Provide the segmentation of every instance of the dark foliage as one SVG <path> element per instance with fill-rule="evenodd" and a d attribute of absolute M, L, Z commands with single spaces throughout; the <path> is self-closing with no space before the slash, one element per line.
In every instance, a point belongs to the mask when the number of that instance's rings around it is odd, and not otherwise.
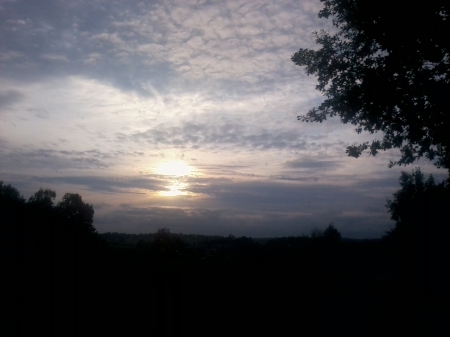
<path fill-rule="evenodd" d="M 440 237 L 445 238 L 445 232 L 448 228 L 450 212 L 449 208 L 450 204 L 450 179 L 437 183 L 431 174 L 427 179 L 418 167 L 410 173 L 402 172 L 399 181 L 401 189 L 396 192 L 393 200 L 388 200 L 386 207 L 391 215 L 391 219 L 396 222 L 395 228 L 388 232 L 386 236 L 387 239 L 400 240 L 404 239 L 413 240 L 432 236 L 436 238 Z"/>
<path fill-rule="evenodd" d="M 53 200 L 56 196 L 56 192 L 48 189 L 43 190 L 42 188 L 32 196 L 28 199 L 28 204 L 41 208 L 52 208 L 54 205 Z"/>
<path fill-rule="evenodd" d="M 24 204 L 25 200 L 18 190 L 10 185 L 11 184 L 5 185 L 2 180 L 1 182 L 0 180 L 0 198 L 2 209 L 2 211 L 6 210 L 8 207 L 17 205 L 22 204 Z"/>
<path fill-rule="evenodd" d="M 11 317 L 7 317 L 8 324 L 5 328 L 5 335 L 18 336 L 34 334 L 45 335 L 78 335 L 77 323 L 78 293 L 83 287 L 81 282 L 85 279 L 89 268 L 102 246 L 102 241 L 96 234 L 93 224 L 93 206 L 83 202 L 78 194 L 66 194 L 55 207 L 54 202 L 57 193 L 48 189 L 40 189 L 26 201 L 15 188 L 0 182 L 0 213 L 2 229 L 2 244 L 7 260 L 3 270 L 7 284 L 8 293 L 6 301 Z"/>
<path fill-rule="evenodd" d="M 324 230 L 323 234 L 323 238 L 328 241 L 332 242 L 336 242 L 340 240 L 341 239 L 341 235 L 339 231 L 335 228 L 333 224 L 332 223 Z"/>
<path fill-rule="evenodd" d="M 396 222 L 395 227 L 386 234 L 385 240 L 393 245 L 398 262 L 399 270 L 403 273 L 402 278 L 408 286 L 410 292 L 416 294 L 420 298 L 432 299 L 445 298 L 449 300 L 447 286 L 450 281 L 450 250 L 448 246 L 450 215 L 450 179 L 437 183 L 431 174 L 427 179 L 418 168 L 409 174 L 403 171 L 400 178 L 401 189 L 396 192 L 393 200 L 388 200 L 387 207 L 392 219 Z"/>
<path fill-rule="evenodd" d="M 326 99 L 320 106 L 299 117 L 301 121 L 321 122 L 329 116 L 339 116 L 342 122 L 355 124 L 357 133 L 364 131 L 372 133 L 383 132 L 383 139 L 347 147 L 348 156 L 359 157 L 363 151 L 369 149 L 370 155 L 376 155 L 378 151 L 400 147 L 401 158 L 389 165 L 407 165 L 424 156 L 435 161 L 436 166 L 450 169 L 450 136 L 448 138 L 450 102 L 447 95 L 450 91 L 450 40 L 447 35 L 450 30 L 450 2 L 442 0 L 393 5 L 385 1 L 321 0 L 325 7 L 318 13 L 320 18 L 332 19 L 337 32 L 315 32 L 316 42 L 321 48 L 316 50 L 302 48 L 291 57 L 295 65 L 304 66 L 308 75 L 312 74 L 317 76 L 319 83 L 316 88 L 325 95 Z"/>

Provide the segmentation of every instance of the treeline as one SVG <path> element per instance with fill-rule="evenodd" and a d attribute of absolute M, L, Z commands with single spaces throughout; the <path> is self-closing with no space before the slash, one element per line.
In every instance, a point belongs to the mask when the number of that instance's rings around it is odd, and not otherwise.
<path fill-rule="evenodd" d="M 90 242 L 96 235 L 96 231 L 93 225 L 94 210 L 92 205 L 83 202 L 82 198 L 79 194 L 67 193 L 62 197 L 61 201 L 56 204 L 54 202 L 56 195 L 54 191 L 47 189 L 41 189 L 27 200 L 20 195 L 19 191 L 10 185 L 6 185 L 0 180 L 0 209 L 2 221 L 7 232 L 8 242 L 16 248 L 11 251 L 20 256 L 23 253 L 32 251 L 35 245 L 36 253 L 41 252 L 47 243 L 61 241 L 61 249 L 66 249 L 68 254 L 70 248 L 78 252 L 86 251 Z"/>
<path fill-rule="evenodd" d="M 133 234 L 113 232 L 100 233 L 99 236 L 109 244 L 115 246 L 135 246 L 138 242 L 146 243 L 153 242 L 158 235 L 166 230 L 170 231 L 170 229 L 161 228 L 157 233 L 147 233 Z M 230 234 L 227 237 L 216 235 L 187 234 L 179 233 L 170 233 L 172 238 L 180 240 L 193 247 L 208 242 L 226 242 L 230 243 L 235 241 L 236 237 Z M 332 240 L 341 240 L 341 235 L 338 230 L 334 226 L 332 222 L 326 229 L 322 231 L 315 228 L 311 233 L 310 237 L 316 239 L 322 238 L 329 241 Z M 247 240 L 249 239 L 260 244 L 264 244 L 269 241 L 273 240 L 273 238 L 251 238 L 246 236 L 237 239 Z M 302 235 L 301 238 L 307 238 L 307 235 Z"/>

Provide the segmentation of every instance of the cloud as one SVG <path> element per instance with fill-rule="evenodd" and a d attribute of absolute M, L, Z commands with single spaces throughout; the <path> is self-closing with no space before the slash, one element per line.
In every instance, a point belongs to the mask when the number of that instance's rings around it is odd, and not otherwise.
<path fill-rule="evenodd" d="M 284 175 L 273 175 L 269 177 L 278 180 L 295 181 L 299 182 L 312 181 L 316 182 L 320 179 L 316 177 L 292 177 Z"/>
<path fill-rule="evenodd" d="M 322 212 L 323 205 L 331 202 L 338 207 L 344 209 L 347 207 L 360 207 L 364 196 L 361 192 L 357 193 L 351 186 L 344 186 L 328 185 L 324 183 L 316 183 L 309 180 L 297 180 L 298 183 L 281 181 L 261 179 L 245 180 L 222 180 L 203 178 L 205 179 L 197 178 L 194 181 L 188 180 L 189 186 L 189 190 L 195 193 L 208 195 L 214 198 L 218 203 L 222 203 L 228 207 L 258 211 L 265 210 L 269 210 L 273 211 L 280 210 L 286 211 L 294 208 L 299 211 Z M 342 200 L 340 202 L 333 199 Z"/>
<path fill-rule="evenodd" d="M 160 145 L 171 146 L 179 148 L 215 148 L 224 147 L 240 149 L 247 148 L 264 150 L 292 148 L 301 149 L 306 147 L 306 143 L 301 134 L 291 129 L 271 129 L 251 127 L 243 123 L 231 121 L 220 121 L 208 123 L 202 122 L 191 121 L 187 122 L 182 122 L 177 125 L 162 124 L 143 132 L 139 132 L 127 137 L 133 141 L 149 143 L 155 145 Z M 119 141 L 123 141 L 122 135 Z"/>
<path fill-rule="evenodd" d="M 88 57 L 83 60 L 84 63 L 90 65 L 94 65 L 102 59 L 102 55 L 98 53 L 92 53 L 88 55 Z"/>
<path fill-rule="evenodd" d="M 0 92 L 0 109 L 11 106 L 12 105 L 16 103 L 21 101 L 25 96 L 20 92 L 15 90 L 8 90 L 4 92 Z"/>
<path fill-rule="evenodd" d="M 5 52 L 0 52 L 0 62 L 6 62 L 12 60 L 13 60 L 24 57 L 25 56 L 21 53 L 13 51 L 9 51 Z"/>
<path fill-rule="evenodd" d="M 299 169 L 314 169 L 335 168 L 341 165 L 340 164 L 340 163 L 336 161 L 322 160 L 318 160 L 314 158 L 308 157 L 302 157 L 304 158 L 300 158 L 293 160 L 287 161 L 284 163 L 284 167 L 288 168 Z"/>
<path fill-rule="evenodd" d="M 71 151 L 47 149 L 41 149 L 29 150 L 0 148 L 0 152 L 2 156 L 2 160 L 0 163 L 0 168 L 5 170 L 10 169 L 14 170 L 21 169 L 29 169 L 30 171 L 42 169 L 47 170 L 76 169 L 104 169 L 110 167 L 110 156 L 97 150 L 79 151 Z"/>
<path fill-rule="evenodd" d="M 58 55 L 45 54 L 41 55 L 41 58 L 48 61 L 61 61 L 65 62 L 68 61 L 67 57 L 63 55 Z"/>
<path fill-rule="evenodd" d="M 90 176 L 65 176 L 61 177 L 43 177 L 35 178 L 36 180 L 44 183 L 59 184 L 64 184 L 87 187 L 89 190 L 97 192 L 118 193 L 138 193 L 143 194 L 145 190 L 150 191 L 158 191 L 164 189 L 164 183 L 161 179 L 141 178 L 108 177 Z M 141 192 L 136 191 L 141 189 Z"/>
<path fill-rule="evenodd" d="M 190 81 L 206 78 L 216 81 L 229 80 L 238 83 L 255 83 L 263 79 L 273 79 L 273 73 L 278 72 L 280 77 L 291 76 L 293 68 L 289 57 L 298 48 L 300 32 L 309 27 L 319 24 L 313 9 L 294 3 L 275 4 L 271 1 L 263 1 L 251 5 L 245 4 L 236 7 L 235 1 L 194 3 L 183 1 L 171 1 L 148 3 L 129 1 L 125 3 L 107 3 L 96 1 L 72 1 L 70 6 L 57 1 L 43 0 L 37 5 L 32 2 L 21 0 L 5 3 L 0 15 L 0 32 L 4 42 L 0 62 L 7 62 L 9 66 L 4 75 L 27 80 L 37 80 L 45 74 L 62 75 L 82 73 L 88 77 L 112 83 L 124 90 L 134 90 L 141 94 L 145 94 L 140 85 L 148 79 L 159 82 L 166 77 L 170 82 L 180 77 Z M 125 74 L 134 79 L 124 83 Z M 155 69 L 163 67 L 164 77 Z M 157 89 L 162 89 L 164 84 L 160 83 Z"/>

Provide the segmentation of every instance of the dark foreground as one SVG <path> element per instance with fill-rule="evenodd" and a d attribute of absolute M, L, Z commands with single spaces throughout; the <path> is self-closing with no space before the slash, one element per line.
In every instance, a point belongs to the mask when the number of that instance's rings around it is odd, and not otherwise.
<path fill-rule="evenodd" d="M 426 274 L 423 268 L 406 262 L 403 252 L 391 243 L 383 241 L 351 241 L 315 239 L 305 237 L 275 239 L 262 242 L 248 238 L 203 237 L 189 244 L 175 235 L 165 232 L 148 242 L 128 243 L 123 240 L 112 240 L 111 235 L 96 236 L 83 246 L 62 240 L 47 240 L 44 246 L 32 236 L 28 236 L 21 247 L 16 247 L 14 273 L 3 274 L 12 281 L 7 290 L 9 313 L 6 335 L 76 336 L 147 335 L 151 336 L 246 335 L 270 334 L 279 336 L 302 335 L 332 335 L 336 334 L 374 336 L 412 333 L 434 336 L 443 335 L 445 318 L 442 313 L 449 302 L 445 287 L 446 276 L 439 274 L 443 266 L 432 267 Z"/>

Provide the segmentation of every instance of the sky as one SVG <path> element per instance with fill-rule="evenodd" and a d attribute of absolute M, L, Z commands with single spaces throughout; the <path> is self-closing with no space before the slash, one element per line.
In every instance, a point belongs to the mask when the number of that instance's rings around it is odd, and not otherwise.
<path fill-rule="evenodd" d="M 374 139 L 374 134 L 356 134 L 354 126 L 342 124 L 337 117 L 321 123 L 302 123 L 296 118 L 322 102 L 323 98 L 315 88 L 317 81 L 289 59 L 300 48 L 317 49 L 312 32 L 333 29 L 331 21 L 316 17 L 321 5 L 318 0 L 242 1 L 166 0 L 162 1 L 54 0 L 0 0 L 0 180 L 17 188 L 27 198 L 42 187 L 57 191 L 56 203 L 67 192 L 80 194 L 84 201 L 95 206 L 94 225 L 99 232 L 149 233 L 165 227 L 176 233 L 270 237 L 309 235 L 313 229 L 323 229 L 331 223 L 347 238 L 379 238 L 394 225 L 384 205 L 399 188 L 399 173 L 420 166 L 423 173 L 442 178 L 447 174 L 424 159 L 408 167 L 388 168 L 389 160 L 399 159 L 399 150 L 384 152 L 373 158 L 367 154 L 355 159 L 345 154 L 346 146 Z"/>

